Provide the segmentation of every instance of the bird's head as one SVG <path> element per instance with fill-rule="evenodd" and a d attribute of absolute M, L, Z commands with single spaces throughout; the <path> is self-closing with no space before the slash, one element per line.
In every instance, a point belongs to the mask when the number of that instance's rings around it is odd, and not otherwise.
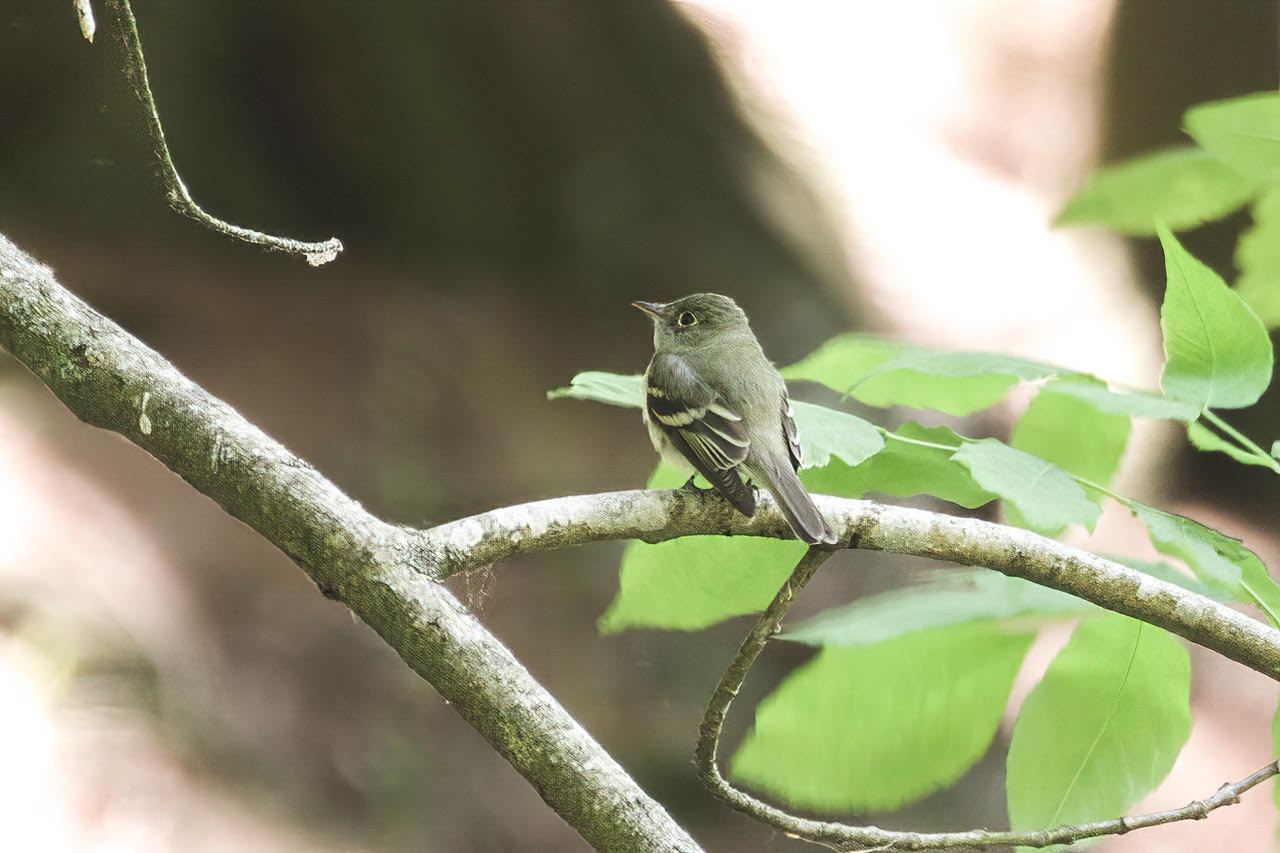
<path fill-rule="evenodd" d="M 749 331 L 748 319 L 741 308 L 729 297 L 711 293 L 697 293 L 666 303 L 636 301 L 631 304 L 648 315 L 653 322 L 655 350 L 678 351 L 697 348 L 708 341 Z"/>

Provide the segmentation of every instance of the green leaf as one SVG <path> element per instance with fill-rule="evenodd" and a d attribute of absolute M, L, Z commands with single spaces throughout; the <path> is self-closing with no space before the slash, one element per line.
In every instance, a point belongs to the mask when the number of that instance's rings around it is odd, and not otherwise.
<path fill-rule="evenodd" d="M 782 375 L 788 379 L 799 379 L 817 382 L 843 393 L 861 378 L 885 362 L 907 349 L 909 345 L 888 340 L 864 333 L 846 333 L 829 339 L 813 352 L 800 361 L 781 369 Z"/>
<path fill-rule="evenodd" d="M 751 537 L 694 536 L 652 545 L 634 541 L 628 544 L 622 560 L 619 593 L 597 623 L 602 635 L 637 627 L 692 631 L 709 627 L 731 617 L 760 611 L 768 604 L 805 550 L 803 543 Z"/>
<path fill-rule="evenodd" d="M 1021 381 L 1037 379 L 1068 372 L 1056 367 L 1006 355 L 976 352 L 952 352 L 913 348 L 898 355 L 876 368 L 849 390 L 851 395 L 868 405 L 885 406 L 897 405 L 938 410 L 951 415 L 962 416 L 990 406 L 1004 398 L 1011 387 Z"/>
<path fill-rule="evenodd" d="M 598 622 L 600 633 L 609 634 L 638 626 L 675 630 L 698 630 L 738 615 L 760 611 L 768 604 L 804 552 L 803 543 L 752 537 L 694 536 L 652 545 L 632 540 L 624 550 L 620 572 L 620 590 Z M 659 464 L 646 488 L 675 488 L 684 483 L 688 475 L 671 466 Z"/>
<path fill-rule="evenodd" d="M 853 467 L 880 452 L 885 443 L 880 428 L 857 416 L 818 405 L 794 400 L 793 407 L 797 431 L 801 441 L 804 466 L 819 467 L 828 464 L 834 455 Z"/>
<path fill-rule="evenodd" d="M 1273 359 L 1272 349 L 1264 326 L 1239 296 L 1228 288 L 1219 276 L 1184 250 L 1175 237 L 1163 226 L 1158 230 L 1166 258 L 1167 289 L 1160 317 L 1167 359 L 1160 384 L 1167 396 L 1204 408 L 1233 408 L 1249 406 L 1256 402 L 1270 383 Z"/>
<path fill-rule="evenodd" d="M 998 495 L 1007 502 L 1011 518 L 1034 530 L 1055 533 L 1074 523 L 1081 523 L 1091 530 L 1102 510 L 1067 473 L 1055 465 L 1008 446 L 994 439 L 966 442 L 953 457 L 968 467 L 975 481 L 982 487 Z"/>
<path fill-rule="evenodd" d="M 1200 581 L 1216 593 L 1230 600 L 1254 603 L 1263 609 L 1275 625 L 1280 617 L 1280 589 L 1270 577 L 1260 559 L 1239 541 L 1187 518 L 1160 510 L 1134 501 L 1128 501 L 1129 507 L 1147 528 L 1152 543 L 1159 552 L 1184 561 Z"/>
<path fill-rule="evenodd" d="M 1280 181 L 1280 93 L 1272 91 L 1197 105 L 1184 114 L 1184 128 L 1187 133 L 1225 164 L 1244 175 L 1267 182 Z"/>
<path fill-rule="evenodd" d="M 1246 600 L 1256 604 L 1263 612 L 1273 627 L 1280 628 L 1280 587 L 1270 575 L 1263 563 L 1249 551 L 1250 558 L 1242 567 L 1242 585 L 1248 597 Z"/>
<path fill-rule="evenodd" d="M 852 465 L 856 465 L 878 452 L 884 444 L 880 429 L 860 417 L 818 405 L 796 401 L 793 405 L 805 466 L 823 466 L 835 456 Z M 594 401 L 618 406 L 640 408 L 643 404 L 643 376 L 626 376 L 596 371 L 588 371 L 576 375 L 568 386 L 548 391 L 548 399 L 570 398 Z"/>
<path fill-rule="evenodd" d="M 1137 391 L 1113 391 L 1092 377 L 1069 377 L 1056 379 L 1051 383 L 1054 393 L 1073 397 L 1089 404 L 1102 413 L 1128 416 L 1189 421 L 1198 417 L 1201 411 L 1196 406 L 1151 392 Z"/>
<path fill-rule="evenodd" d="M 1228 167 L 1204 149 L 1193 146 L 1181 146 L 1147 154 L 1097 170 L 1082 189 L 1069 201 L 1057 218 L 1058 225 L 1101 224 L 1126 234 L 1153 235 L 1156 221 L 1162 221 L 1175 230 L 1184 230 L 1224 216 L 1244 204 L 1257 191 L 1257 184 Z"/>
<path fill-rule="evenodd" d="M 890 434 L 883 450 L 854 468 L 834 460 L 827 466 L 802 472 L 801 479 L 811 491 L 855 497 L 874 492 L 896 497 L 909 497 L 928 494 L 970 509 L 993 501 L 996 496 L 977 485 L 965 466 L 954 460 L 952 448 L 960 447 L 962 439 L 948 427 L 927 428 L 913 422 L 907 422 Z M 923 445 L 915 442 L 925 442 L 939 447 Z"/>
<path fill-rule="evenodd" d="M 624 376 L 600 371 L 587 371 L 578 374 L 572 378 L 570 385 L 548 391 L 546 396 L 549 400 L 568 398 L 595 401 L 617 406 L 640 408 L 644 401 L 643 375 Z"/>
<path fill-rule="evenodd" d="M 1252 206 L 1254 224 L 1236 241 L 1235 264 L 1240 273 L 1235 285 L 1235 291 L 1255 312 L 1268 329 L 1280 326 L 1280 189 L 1271 189 L 1263 194 Z"/>
<path fill-rule="evenodd" d="M 1012 447 L 1055 464 L 1072 474 L 1105 486 L 1116 470 L 1128 440 L 1132 421 L 1127 415 L 1107 414 L 1096 403 L 1057 391 L 1058 380 L 1053 380 L 1043 387 L 1028 406 L 1012 432 L 1010 442 Z"/>
<path fill-rule="evenodd" d="M 866 335 L 848 334 L 831 339 L 806 358 L 782 370 L 786 378 L 816 381 L 869 405 L 881 407 L 900 406 L 941 411 L 953 415 L 965 415 L 993 405 L 1005 397 L 1010 387 L 1020 381 L 1073 373 L 1057 367 L 1006 355 L 972 352 L 951 352 L 886 341 Z"/>
<path fill-rule="evenodd" d="M 1083 622 L 1025 702 L 1013 730 L 1006 779 L 1010 824 L 1013 829 L 1030 829 L 1097 820 L 1121 814 L 1157 786 L 1169 772 L 1190 731 L 1188 655 L 1179 642 L 1163 630 L 1117 614 Z"/>
<path fill-rule="evenodd" d="M 983 755 L 993 737 L 1016 674 L 1034 634 L 1006 632 L 993 623 L 974 623 L 908 634 L 869 646 L 825 649 L 785 679 L 757 708 L 755 726 L 732 760 L 731 773 L 737 779 L 778 796 L 792 806 L 826 813 L 893 809 L 950 785 Z"/>
<path fill-rule="evenodd" d="M 1149 537 L 1154 547 L 1161 553 L 1183 560 L 1201 582 L 1232 600 L 1241 599 L 1241 564 L 1248 553 L 1240 542 L 1188 518 L 1160 510 L 1132 500 L 1129 508 L 1147 528 Z"/>
<path fill-rule="evenodd" d="M 1270 453 L 1275 459 L 1280 459 L 1280 439 L 1273 442 Z"/>
<path fill-rule="evenodd" d="M 1190 442 L 1199 450 L 1209 452 L 1215 451 L 1224 453 L 1242 464 L 1271 468 L 1271 463 L 1270 459 L 1262 458 L 1219 435 L 1198 421 L 1194 421 L 1187 424 L 1187 432 Z"/>
<path fill-rule="evenodd" d="M 665 462 L 660 462 L 655 468 L 645 486 L 646 489 L 676 489 L 681 487 L 690 479 L 687 471 L 679 469 Z M 710 487 L 709 483 L 698 475 L 696 483 L 703 484 L 699 487 Z"/>
<path fill-rule="evenodd" d="M 1078 617 L 1082 614 L 1100 612 L 1096 606 L 1076 597 L 1017 578 L 1010 578 L 989 570 L 966 571 L 950 569 L 940 573 L 936 581 L 895 590 L 859 599 L 848 605 L 827 610 L 781 634 L 781 638 L 816 646 L 865 646 L 912 633 L 982 620 L 1040 620 Z"/>

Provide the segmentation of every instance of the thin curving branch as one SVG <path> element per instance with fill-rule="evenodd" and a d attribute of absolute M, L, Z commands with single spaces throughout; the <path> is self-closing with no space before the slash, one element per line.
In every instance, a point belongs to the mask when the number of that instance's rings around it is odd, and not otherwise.
<path fill-rule="evenodd" d="M 176 211 L 221 234 L 274 251 L 302 255 L 311 266 L 320 266 L 334 260 L 343 250 L 343 243 L 336 237 L 320 242 L 305 242 L 285 237 L 275 236 L 233 224 L 209 214 L 194 201 L 173 162 L 165 137 L 152 92 L 136 22 L 128 0 L 108 0 L 108 6 L 112 13 L 126 52 L 125 68 L 126 74 L 145 110 L 148 128 L 155 155 L 161 167 L 161 174 L 170 206 Z M 92 10 L 88 0 L 77 0 L 77 7 L 83 29 L 86 11 L 92 25 Z M 92 42 L 91 28 L 84 32 Z"/>
<path fill-rule="evenodd" d="M 831 552 L 810 548 L 774 597 L 740 647 L 713 694 L 704 715 L 695 752 L 695 765 L 700 779 L 714 795 L 733 808 L 783 832 L 837 850 L 917 851 L 961 848 L 974 849 L 1009 846 L 1042 847 L 1073 843 L 1087 838 L 1122 834 L 1138 829 L 1190 819 L 1204 819 L 1216 808 L 1239 802 L 1240 795 L 1260 783 L 1280 773 L 1280 762 L 1272 762 L 1242 780 L 1222 786 L 1214 795 L 1175 809 L 1135 816 L 1036 830 L 1010 831 L 973 830 L 933 833 L 887 830 L 872 826 L 858 826 L 796 817 L 731 785 L 718 768 L 717 754 L 726 716 L 746 677 L 769 640 L 779 632 L 782 621 L 800 592 Z M 852 542 L 856 545 L 859 535 L 855 532 Z"/>
<path fill-rule="evenodd" d="M 701 849 L 479 621 L 433 575 L 431 556 L 408 531 L 375 518 L 310 466 L 183 375 L 165 359 L 59 286 L 52 273 L 0 234 L 0 345 L 44 382 L 74 414 L 87 423 L 124 435 L 289 555 L 327 595 L 348 605 L 491 744 L 586 841 L 598 850 L 692 853 Z"/>

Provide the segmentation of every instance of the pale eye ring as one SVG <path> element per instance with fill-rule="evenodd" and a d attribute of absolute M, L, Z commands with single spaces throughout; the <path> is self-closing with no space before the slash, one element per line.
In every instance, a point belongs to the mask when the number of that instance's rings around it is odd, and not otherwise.
<path fill-rule="evenodd" d="M 678 325 L 682 327 L 692 326 L 698 322 L 696 317 L 691 311 L 684 311 L 678 316 L 677 321 Z"/>

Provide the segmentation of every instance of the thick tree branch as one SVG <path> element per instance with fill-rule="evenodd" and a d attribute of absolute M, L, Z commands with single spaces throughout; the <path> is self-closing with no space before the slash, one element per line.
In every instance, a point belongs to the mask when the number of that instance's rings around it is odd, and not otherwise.
<path fill-rule="evenodd" d="M 166 360 L 63 289 L 50 272 L 0 234 L 0 345 L 28 367 L 84 422 L 123 434 L 292 557 L 326 594 L 347 604 L 435 688 L 487 741 L 531 783 L 548 804 L 597 849 L 612 851 L 698 851 L 698 845 L 653 801 L 528 672 L 434 577 L 431 555 L 410 532 L 377 520 L 311 467 L 178 372 Z"/>
<path fill-rule="evenodd" d="M 335 236 L 321 242 L 305 242 L 290 238 L 272 235 L 233 224 L 208 213 L 194 201 L 173 162 L 166 140 L 152 92 L 136 22 L 128 0 L 106 0 L 126 52 L 125 72 L 145 111 L 148 131 L 170 205 L 174 210 L 221 234 L 274 251 L 301 255 L 313 266 L 320 266 L 336 258 L 343 250 L 343 243 Z M 77 10 L 85 36 L 92 42 L 93 22 L 90 0 L 77 0 Z"/>
<path fill-rule="evenodd" d="M 1280 631 L 1217 602 L 1167 582 L 1031 532 L 980 520 L 829 496 L 815 496 L 816 503 L 843 543 L 862 549 L 900 553 L 993 570 L 1058 589 L 1114 611 L 1154 624 L 1280 681 Z M 595 541 L 635 538 L 652 543 L 694 534 L 744 535 L 787 538 L 793 537 L 769 496 L 762 493 L 755 517 L 746 519 L 711 493 L 642 490 L 558 498 L 503 508 L 444 524 L 418 534 L 423 546 L 435 556 L 434 563 L 446 576 L 496 562 L 517 553 L 547 550 Z"/>

